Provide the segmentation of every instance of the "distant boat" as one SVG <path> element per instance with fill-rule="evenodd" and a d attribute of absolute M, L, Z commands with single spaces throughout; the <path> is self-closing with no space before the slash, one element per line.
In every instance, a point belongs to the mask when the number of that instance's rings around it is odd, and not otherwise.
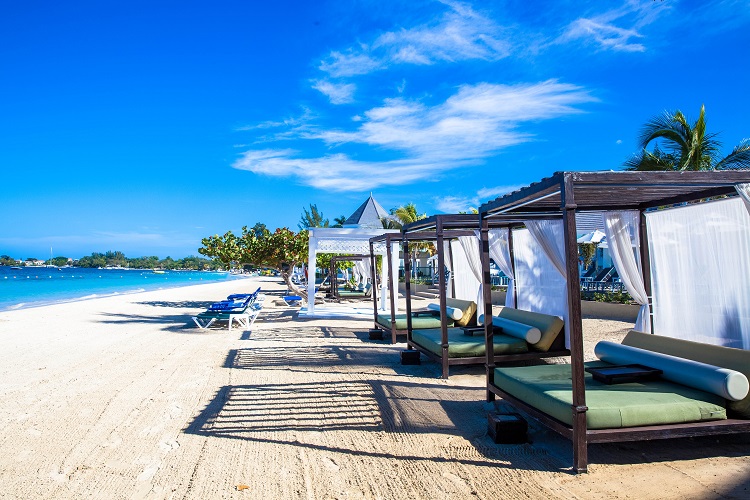
<path fill-rule="evenodd" d="M 153 272 L 155 274 L 165 274 L 165 271 L 163 270 L 158 270 L 154 269 Z"/>
<path fill-rule="evenodd" d="M 11 266 L 10 269 L 17 270 L 22 270 L 23 268 L 19 266 Z"/>

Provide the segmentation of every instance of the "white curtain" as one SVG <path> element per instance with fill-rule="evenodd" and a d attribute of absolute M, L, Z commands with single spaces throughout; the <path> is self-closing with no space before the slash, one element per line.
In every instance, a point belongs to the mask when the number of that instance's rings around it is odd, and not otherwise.
<path fill-rule="evenodd" d="M 371 270 L 371 262 L 369 258 L 367 258 L 361 261 L 360 260 L 361 271 L 363 278 L 363 284 L 367 285 L 366 284 L 371 281 L 372 277 Z M 373 285 L 374 287 L 374 282 Z"/>
<path fill-rule="evenodd" d="M 448 270 L 448 277 L 446 281 L 446 297 L 453 297 L 453 288 L 452 284 L 453 278 L 453 270 L 451 249 L 450 245 L 450 241 L 444 240 L 443 243 L 443 248 L 444 264 Z M 446 271 L 438 269 L 438 273 Z"/>
<path fill-rule="evenodd" d="M 536 311 L 551 314 L 559 315 L 563 319 L 565 326 L 566 347 L 570 347 L 569 321 L 568 312 L 567 275 L 565 265 L 563 221 L 559 220 L 541 220 L 539 221 L 526 221 L 525 225 L 531 238 L 535 242 L 538 249 L 546 258 L 561 279 L 559 288 L 555 290 L 549 289 L 544 293 L 551 293 L 550 302 L 554 304 L 555 309 Z M 579 300 L 577 296 L 574 300 Z"/>
<path fill-rule="evenodd" d="M 489 231 L 489 251 L 491 259 L 497 264 L 500 269 L 509 279 L 508 287 L 506 296 L 505 305 L 507 307 L 515 308 L 514 291 L 514 279 L 509 246 L 509 228 L 503 229 L 494 229 Z"/>
<path fill-rule="evenodd" d="M 455 291 L 455 298 L 465 300 L 475 301 L 479 291 L 480 281 L 477 280 L 472 271 L 466 255 L 461 244 L 458 240 L 450 240 L 451 251 L 453 258 L 453 268 Z"/>
<path fill-rule="evenodd" d="M 646 293 L 640 259 L 639 212 L 635 211 L 613 211 L 604 213 L 604 228 L 611 257 L 617 272 L 631 297 L 641 306 L 635 325 L 635 330 L 651 334 L 651 325 L 649 315 L 648 297 Z"/>
<path fill-rule="evenodd" d="M 646 213 L 652 280 L 654 332 L 660 335 L 737 348 L 750 349 L 750 216 L 741 198 L 734 198 Z"/>
<path fill-rule="evenodd" d="M 484 303 L 482 277 L 482 270 L 479 232 L 475 230 L 475 236 L 459 236 L 458 240 L 465 253 L 469 269 L 479 284 L 476 298 L 474 299 L 477 305 L 477 319 L 484 314 Z"/>
<path fill-rule="evenodd" d="M 750 212 L 750 183 L 735 184 L 735 188 L 742 199 L 745 205 L 746 209 Z"/>

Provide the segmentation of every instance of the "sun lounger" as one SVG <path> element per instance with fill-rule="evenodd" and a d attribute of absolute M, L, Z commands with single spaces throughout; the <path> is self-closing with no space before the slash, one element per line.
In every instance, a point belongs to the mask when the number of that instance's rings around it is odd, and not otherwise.
<path fill-rule="evenodd" d="M 250 329 L 262 309 L 262 302 L 265 296 L 260 295 L 260 287 L 253 294 L 240 294 L 230 295 L 226 301 L 217 302 L 213 304 L 205 311 L 192 318 L 195 324 L 202 329 L 207 329 L 217 321 L 228 321 L 228 330 L 231 331 L 234 322 L 236 321 L 240 327 L 246 330 Z M 240 302 L 228 299 L 236 299 L 243 296 L 245 298 Z"/>

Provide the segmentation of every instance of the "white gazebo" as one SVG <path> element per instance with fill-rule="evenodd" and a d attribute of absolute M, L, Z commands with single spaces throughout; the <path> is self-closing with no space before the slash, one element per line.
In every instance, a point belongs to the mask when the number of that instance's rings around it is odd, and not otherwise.
<path fill-rule="evenodd" d="M 370 255 L 369 239 L 387 233 L 400 233 L 400 230 L 388 230 L 380 228 L 364 227 L 346 227 L 342 228 L 309 228 L 308 286 L 308 297 L 314 298 L 315 291 L 316 257 L 318 253 L 327 253 L 349 255 Z M 399 254 L 396 241 L 391 253 L 393 262 L 388 263 L 386 243 L 374 244 L 374 253 L 383 257 L 382 272 L 380 278 L 381 286 L 379 307 L 381 311 L 389 311 L 387 297 L 388 290 L 387 281 L 388 272 L 392 272 L 392 279 L 394 283 L 398 283 L 398 264 Z M 313 298 L 307 303 L 307 307 L 301 309 L 300 314 L 310 317 L 351 316 L 357 316 L 372 315 L 372 307 L 360 308 L 323 305 L 316 306 Z M 335 277 L 333 277 L 332 286 L 335 286 Z"/>

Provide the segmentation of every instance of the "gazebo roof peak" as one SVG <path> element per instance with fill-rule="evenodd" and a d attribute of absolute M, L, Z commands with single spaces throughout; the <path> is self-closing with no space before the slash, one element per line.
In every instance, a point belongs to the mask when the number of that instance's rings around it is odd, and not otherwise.
<path fill-rule="evenodd" d="M 381 219 L 389 215 L 387 211 L 376 201 L 371 192 L 368 198 L 343 224 L 344 227 L 355 227 L 382 228 L 382 224 Z"/>

